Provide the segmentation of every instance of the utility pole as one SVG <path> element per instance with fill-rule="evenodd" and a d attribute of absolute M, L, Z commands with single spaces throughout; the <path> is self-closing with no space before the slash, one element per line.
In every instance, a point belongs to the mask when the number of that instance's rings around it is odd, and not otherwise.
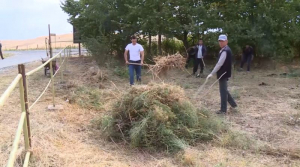
<path fill-rule="evenodd" d="M 50 26 L 50 24 L 48 24 L 49 36 L 49 43 L 48 41 L 49 45 L 50 57 L 51 59 L 52 57 L 52 53 L 51 40 Z"/>
<path fill-rule="evenodd" d="M 81 43 L 79 41 L 79 56 L 81 56 Z"/>

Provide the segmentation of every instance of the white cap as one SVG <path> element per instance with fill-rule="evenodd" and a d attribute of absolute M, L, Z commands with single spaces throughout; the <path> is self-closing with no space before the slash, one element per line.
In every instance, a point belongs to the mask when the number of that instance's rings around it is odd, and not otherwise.
<path fill-rule="evenodd" d="M 219 36 L 218 40 L 221 41 L 226 41 L 227 40 L 227 36 L 223 34 Z"/>

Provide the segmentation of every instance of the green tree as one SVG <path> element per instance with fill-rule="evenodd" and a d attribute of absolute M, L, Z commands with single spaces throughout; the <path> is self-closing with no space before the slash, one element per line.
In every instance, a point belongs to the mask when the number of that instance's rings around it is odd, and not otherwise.
<path fill-rule="evenodd" d="M 129 37 L 133 34 L 141 35 L 149 37 L 148 46 L 150 52 L 151 48 L 151 36 L 158 36 L 158 54 L 162 54 L 162 43 L 161 39 L 162 35 L 171 38 L 175 37 L 183 42 L 186 49 L 189 46 L 190 40 L 204 38 L 211 52 L 217 51 L 217 37 L 221 32 L 229 35 L 230 45 L 235 54 L 240 54 L 242 46 L 249 44 L 254 46 L 258 56 L 263 56 L 292 59 L 294 56 L 299 55 L 300 49 L 300 34 L 299 30 L 300 26 L 300 0 L 275 0 L 269 1 L 247 0 L 141 0 L 73 0 L 67 0 L 60 5 L 64 11 L 70 15 L 69 22 L 75 26 L 81 33 L 85 42 L 86 47 L 103 47 L 102 52 L 116 53 L 121 58 L 123 54 L 125 45 L 129 42 Z"/>
<path fill-rule="evenodd" d="M 215 6 L 216 9 L 219 13 L 217 18 L 219 26 L 223 33 L 229 34 L 230 43 L 235 53 L 239 53 L 241 52 L 240 48 L 246 44 L 250 44 L 255 46 L 258 55 L 279 58 L 287 57 L 290 59 L 295 55 L 293 52 L 295 46 L 294 45 L 297 40 L 294 34 L 299 28 L 297 18 L 299 15 L 299 9 L 297 12 L 297 6 L 299 6 L 299 1 L 261 1 L 253 0 L 247 1 L 228 0 L 224 1 L 216 1 Z"/>
<path fill-rule="evenodd" d="M 166 0 L 147 0 L 143 1 L 140 1 L 139 6 L 139 10 L 135 12 L 138 12 L 139 21 L 141 24 L 141 30 L 143 34 L 148 35 L 149 39 L 149 48 L 151 51 L 151 36 L 155 36 L 158 35 L 158 54 L 162 55 L 162 35 L 164 35 L 168 33 L 169 23 L 168 19 L 167 19 L 169 11 L 169 8 L 167 7 L 168 1 Z"/>

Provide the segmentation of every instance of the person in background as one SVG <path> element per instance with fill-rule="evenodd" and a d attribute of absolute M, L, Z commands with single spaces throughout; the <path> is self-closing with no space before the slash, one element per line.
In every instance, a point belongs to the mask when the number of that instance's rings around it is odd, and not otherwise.
<path fill-rule="evenodd" d="M 231 105 L 232 109 L 237 107 L 237 105 L 235 101 L 229 92 L 227 87 L 227 83 L 230 77 L 231 77 L 232 59 L 232 52 L 230 48 L 227 44 L 228 44 L 227 36 L 225 35 L 220 35 L 218 39 L 221 49 L 219 53 L 219 58 L 218 62 L 211 73 L 211 74 L 208 75 L 207 79 L 211 78 L 214 74 L 217 74 L 217 78 L 219 79 L 219 86 L 221 101 L 221 109 L 216 113 L 219 114 L 226 114 L 227 112 L 227 102 Z"/>
<path fill-rule="evenodd" d="M 247 62 L 247 71 L 250 72 L 250 68 L 251 62 L 253 59 L 253 52 L 254 54 L 253 49 L 251 46 L 248 45 L 247 44 L 243 50 L 243 55 L 241 63 L 240 70 L 243 70 L 243 67 L 246 62 Z"/>
<path fill-rule="evenodd" d="M 187 69 L 190 61 L 191 59 L 193 61 L 193 65 L 195 65 L 195 53 L 196 55 L 195 49 L 195 45 L 194 47 L 190 47 L 187 51 L 188 56 L 187 57 L 185 68 Z"/>
<path fill-rule="evenodd" d="M 0 41 L 0 54 L 2 61 L 4 58 L 2 52 L 2 45 Z"/>
<path fill-rule="evenodd" d="M 132 43 L 127 45 L 125 49 L 124 58 L 127 65 L 128 63 L 130 78 L 130 86 L 134 85 L 134 70 L 136 73 L 136 78 L 138 82 L 141 82 L 141 66 L 143 65 L 144 57 L 144 49 L 141 45 L 137 43 L 137 39 L 136 36 L 131 36 L 131 41 Z M 128 51 L 129 53 L 129 61 L 128 58 Z"/>
<path fill-rule="evenodd" d="M 204 66 L 204 60 L 203 60 L 206 55 L 207 51 L 206 47 L 203 45 L 203 41 L 201 38 L 198 42 L 198 43 L 195 47 L 195 54 L 196 52 L 195 59 L 195 63 L 193 71 L 193 74 L 196 75 L 196 73 L 198 70 L 199 64 L 200 66 L 200 73 L 199 75 L 198 73 L 196 77 L 200 77 L 201 74 L 203 74 Z"/>

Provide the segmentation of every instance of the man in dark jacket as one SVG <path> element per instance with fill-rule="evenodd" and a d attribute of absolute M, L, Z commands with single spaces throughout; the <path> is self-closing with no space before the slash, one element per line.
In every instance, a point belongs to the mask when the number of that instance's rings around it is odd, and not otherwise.
<path fill-rule="evenodd" d="M 2 52 L 2 44 L 0 42 L 0 55 L 3 61 L 4 58 Z"/>
<path fill-rule="evenodd" d="M 247 62 L 247 71 L 250 72 L 250 65 L 253 58 L 254 51 L 252 47 L 248 45 L 246 45 L 246 46 L 243 50 L 243 55 L 240 68 L 241 68 L 242 71 L 243 69 L 243 67 L 246 62 Z"/>
<path fill-rule="evenodd" d="M 187 70 L 190 60 L 194 61 L 193 62 L 193 67 L 195 64 L 195 47 L 191 47 L 187 49 L 187 54 L 188 54 L 185 67 Z"/>
<path fill-rule="evenodd" d="M 199 75 L 202 74 L 203 74 L 204 66 L 204 62 L 203 60 L 206 55 L 207 51 L 206 47 L 203 45 L 203 41 L 201 38 L 198 42 L 198 43 L 195 47 L 195 63 L 193 71 L 194 76 L 198 70 L 199 64 L 200 66 L 200 74 L 196 74 L 198 75 L 196 76 L 199 77 L 201 76 Z"/>
<path fill-rule="evenodd" d="M 221 48 L 220 52 L 219 53 L 219 60 L 217 64 L 211 73 L 211 74 L 208 75 L 207 79 L 211 78 L 214 74 L 217 74 L 217 78 L 219 79 L 219 85 L 221 101 L 221 109 L 216 113 L 219 114 L 226 114 L 227 110 L 227 102 L 232 106 L 230 107 L 236 108 L 237 106 L 236 102 L 234 100 L 228 91 L 227 86 L 227 82 L 231 76 L 232 60 L 232 54 L 231 50 L 227 44 L 228 44 L 227 36 L 225 35 L 220 35 L 218 41 L 219 39 L 219 44 Z"/>

